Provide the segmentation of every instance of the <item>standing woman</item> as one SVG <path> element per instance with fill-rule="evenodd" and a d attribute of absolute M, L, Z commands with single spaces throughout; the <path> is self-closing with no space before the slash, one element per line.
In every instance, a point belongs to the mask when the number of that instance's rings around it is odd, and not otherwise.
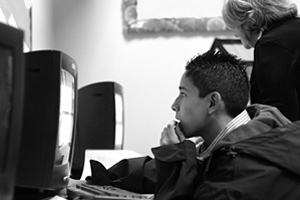
<path fill-rule="evenodd" d="M 223 9 L 223 18 L 228 27 L 235 31 L 236 36 L 240 38 L 245 48 L 249 49 L 254 47 L 254 63 L 250 80 L 251 84 L 251 103 L 258 103 L 270 105 L 277 107 L 284 115 L 292 121 L 300 120 L 300 18 L 297 17 L 297 5 L 288 0 L 226 0 Z"/>

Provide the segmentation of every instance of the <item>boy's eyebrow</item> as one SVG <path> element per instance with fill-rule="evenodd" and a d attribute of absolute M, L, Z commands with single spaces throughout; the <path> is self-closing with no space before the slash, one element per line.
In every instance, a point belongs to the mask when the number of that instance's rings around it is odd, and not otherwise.
<path fill-rule="evenodd" d="M 184 90 L 188 91 L 188 89 L 183 86 L 179 86 L 179 90 Z"/>

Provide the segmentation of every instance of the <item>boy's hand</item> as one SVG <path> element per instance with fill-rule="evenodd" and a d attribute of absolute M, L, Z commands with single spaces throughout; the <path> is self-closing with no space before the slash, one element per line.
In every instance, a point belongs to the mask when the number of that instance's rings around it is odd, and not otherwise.
<path fill-rule="evenodd" d="M 164 129 L 162 133 L 161 134 L 160 144 L 161 146 L 164 145 L 175 144 L 183 141 L 184 139 L 185 141 L 185 137 L 182 131 L 181 131 L 179 126 L 176 125 L 179 124 L 175 121 L 171 121 Z"/>

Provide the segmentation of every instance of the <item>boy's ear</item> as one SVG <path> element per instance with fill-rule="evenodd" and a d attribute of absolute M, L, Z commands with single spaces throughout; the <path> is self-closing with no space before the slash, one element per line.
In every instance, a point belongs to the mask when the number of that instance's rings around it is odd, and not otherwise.
<path fill-rule="evenodd" d="M 222 100 L 221 96 L 219 92 L 214 92 L 210 93 L 208 97 L 209 97 L 210 104 L 209 107 L 209 113 L 212 113 L 217 110 L 220 106 L 220 104 Z"/>

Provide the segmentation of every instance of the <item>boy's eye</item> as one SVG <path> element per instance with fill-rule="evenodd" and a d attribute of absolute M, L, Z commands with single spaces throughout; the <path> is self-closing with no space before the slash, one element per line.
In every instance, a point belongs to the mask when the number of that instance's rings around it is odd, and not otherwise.
<path fill-rule="evenodd" d="M 187 96 L 186 95 L 185 93 L 180 92 L 180 96 L 183 97 Z"/>

